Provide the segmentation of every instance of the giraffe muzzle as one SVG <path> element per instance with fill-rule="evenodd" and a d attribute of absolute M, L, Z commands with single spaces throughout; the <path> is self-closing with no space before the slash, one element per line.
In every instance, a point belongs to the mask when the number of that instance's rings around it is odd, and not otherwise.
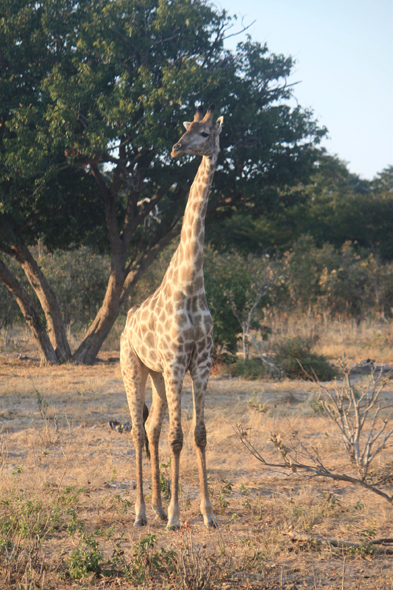
<path fill-rule="evenodd" d="M 182 151 L 182 145 L 179 141 L 178 143 L 174 144 L 172 148 L 171 156 L 174 157 L 181 155 Z"/>

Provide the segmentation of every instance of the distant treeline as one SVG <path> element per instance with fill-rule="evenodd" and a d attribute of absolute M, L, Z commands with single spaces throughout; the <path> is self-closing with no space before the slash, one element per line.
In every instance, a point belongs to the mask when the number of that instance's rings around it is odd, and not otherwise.
<path fill-rule="evenodd" d="M 389 166 L 370 181 L 361 179 L 358 175 L 350 173 L 346 165 L 338 159 L 325 154 L 319 158 L 317 168 L 307 184 L 298 183 L 295 187 L 282 187 L 279 195 L 271 199 L 265 198 L 262 204 L 256 200 L 254 205 L 250 204 L 235 212 L 229 213 L 222 223 L 208 225 L 208 235 L 211 243 L 218 249 L 234 249 L 245 254 L 269 251 L 283 253 L 289 250 L 300 237 L 307 234 L 312 236 L 316 246 L 322 248 L 326 242 L 340 249 L 346 242 L 351 242 L 356 248 L 366 249 L 383 260 L 393 260 L 393 166 Z"/>

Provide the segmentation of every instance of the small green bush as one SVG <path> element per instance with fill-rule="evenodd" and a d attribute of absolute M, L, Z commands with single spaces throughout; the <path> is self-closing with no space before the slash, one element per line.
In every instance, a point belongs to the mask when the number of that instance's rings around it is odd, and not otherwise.
<path fill-rule="evenodd" d="M 99 545 L 97 541 L 93 539 L 93 535 L 84 535 L 83 533 L 79 546 L 71 552 L 69 559 L 67 560 L 68 572 L 68 576 L 73 579 L 81 579 L 88 576 L 92 573 L 100 574 L 102 570 L 103 559 L 103 555 L 99 550 Z"/>
<path fill-rule="evenodd" d="M 262 361 L 258 358 L 252 358 L 247 360 L 239 359 L 233 364 L 228 367 L 229 374 L 233 377 L 240 377 L 247 380 L 252 380 L 263 379 L 266 375 L 266 369 Z"/>
<path fill-rule="evenodd" d="M 335 368 L 330 365 L 324 356 L 312 352 L 312 340 L 303 338 L 291 338 L 276 346 L 276 355 L 275 357 L 276 363 L 280 368 L 285 376 L 291 379 L 300 379 L 307 380 L 315 378 L 321 381 L 329 381 L 333 379 L 337 376 L 337 372 Z"/>

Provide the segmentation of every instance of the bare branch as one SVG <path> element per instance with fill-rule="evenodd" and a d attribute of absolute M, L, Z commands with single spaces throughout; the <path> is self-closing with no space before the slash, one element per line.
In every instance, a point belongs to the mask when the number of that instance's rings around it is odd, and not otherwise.
<path fill-rule="evenodd" d="M 276 447 L 283 459 L 283 463 L 273 463 L 265 459 L 248 438 L 248 433 L 239 423 L 234 429 L 240 441 L 251 454 L 265 467 L 272 467 L 296 472 L 301 471 L 313 477 L 324 477 L 338 481 L 342 481 L 365 488 L 386 500 L 389 504 L 393 505 L 393 498 L 378 488 L 372 485 L 367 483 L 362 479 L 353 477 L 346 474 L 336 473 L 330 470 L 320 462 L 316 465 L 305 464 L 292 459 L 291 454 L 292 450 L 285 446 L 281 440 L 276 435 L 272 435 L 271 441 Z"/>
<path fill-rule="evenodd" d="M 376 545 L 389 546 L 387 545 L 393 544 L 393 538 L 381 538 L 367 541 L 361 544 L 357 543 L 325 538 L 318 535 L 311 535 L 294 531 L 289 531 L 285 534 L 295 541 L 326 544 L 334 547 L 343 548 L 351 548 L 366 549 Z M 388 548 L 377 551 L 388 554 L 393 554 L 393 549 Z"/>
<path fill-rule="evenodd" d="M 280 373 L 280 369 L 273 363 L 267 360 L 265 356 L 261 353 L 259 346 L 257 342 L 252 335 L 248 332 L 246 332 L 245 335 L 248 339 L 249 338 L 256 348 L 259 356 L 263 363 L 267 365 L 270 369 L 273 372 Z"/>
<path fill-rule="evenodd" d="M 345 446 L 349 455 L 355 462 L 363 480 L 366 478 L 370 464 L 375 457 L 385 448 L 385 444 L 393 433 L 386 433 L 387 421 L 383 419 L 382 423 L 378 420 L 381 409 L 387 409 L 390 405 L 377 405 L 387 381 L 382 368 L 377 372 L 374 368 L 366 386 L 361 383 L 354 386 L 351 379 L 351 370 L 346 366 L 345 355 L 339 362 L 344 379 L 343 384 L 335 383 L 333 390 L 314 379 L 319 388 L 319 394 L 318 399 L 321 403 L 325 413 L 338 427 L 342 435 Z M 374 408 L 374 414 L 370 422 L 369 413 Z M 373 446 L 380 440 L 377 448 L 373 450 Z M 365 432 L 367 422 L 369 423 L 368 432 Z"/>
<path fill-rule="evenodd" d="M 254 20 L 251 24 L 246 26 L 244 25 L 243 24 L 243 18 L 242 20 L 242 26 L 243 28 L 239 31 L 223 37 L 223 40 L 225 40 L 235 36 L 237 36 L 241 34 L 250 28 L 254 23 L 255 25 L 256 20 Z"/>

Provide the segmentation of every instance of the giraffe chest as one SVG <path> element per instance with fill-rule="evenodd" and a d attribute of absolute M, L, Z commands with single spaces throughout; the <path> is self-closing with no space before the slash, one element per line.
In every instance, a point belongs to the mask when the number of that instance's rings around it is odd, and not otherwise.
<path fill-rule="evenodd" d="M 192 354 L 195 349 L 201 350 L 206 342 L 211 342 L 213 324 L 211 316 L 207 306 L 206 300 L 204 296 L 184 298 L 180 300 L 167 299 L 163 296 L 151 302 L 149 309 L 143 309 L 144 305 L 139 308 L 132 318 L 132 324 L 130 328 L 133 348 L 144 364 L 155 371 L 161 372 L 168 363 L 177 362 L 188 366 Z"/>

